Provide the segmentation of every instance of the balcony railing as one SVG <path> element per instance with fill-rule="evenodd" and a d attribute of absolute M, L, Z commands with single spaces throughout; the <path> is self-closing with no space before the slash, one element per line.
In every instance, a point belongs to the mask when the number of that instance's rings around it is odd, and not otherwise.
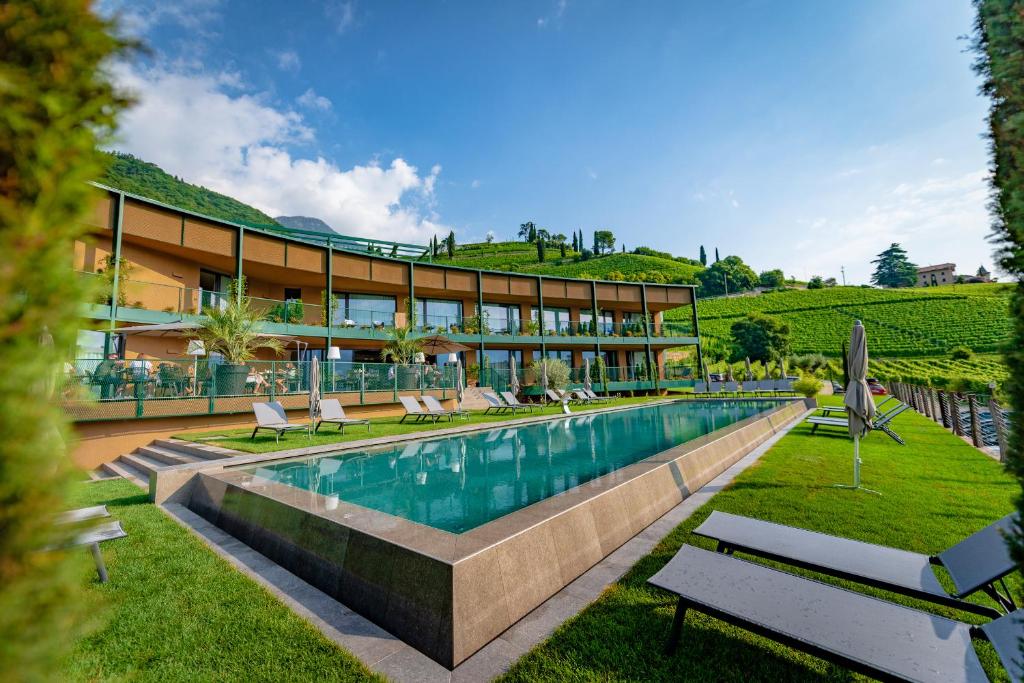
<path fill-rule="evenodd" d="M 237 367 L 205 359 L 147 359 L 129 360 L 78 359 L 68 367 L 60 383 L 62 404 L 74 420 L 97 420 L 249 412 L 252 401 L 273 400 L 291 401 L 287 407 L 302 407 L 308 400 L 311 361 L 251 361 Z M 456 386 L 456 366 L 400 365 L 381 363 L 360 363 L 330 360 L 321 362 L 321 395 L 344 395 L 348 404 L 394 402 L 401 393 L 436 392 L 443 398 L 451 397 Z"/>

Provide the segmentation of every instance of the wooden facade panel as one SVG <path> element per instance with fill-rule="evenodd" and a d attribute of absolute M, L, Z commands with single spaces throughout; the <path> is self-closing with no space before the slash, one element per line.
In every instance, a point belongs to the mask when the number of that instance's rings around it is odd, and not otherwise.
<path fill-rule="evenodd" d="M 471 292 L 475 293 L 477 289 L 477 278 L 474 272 L 449 270 L 446 275 L 446 288 L 454 292 Z"/>
<path fill-rule="evenodd" d="M 622 302 L 633 303 L 641 303 L 641 288 L 637 285 L 618 285 L 617 287 L 618 293 L 617 300 Z"/>
<path fill-rule="evenodd" d="M 667 288 L 653 286 L 647 286 L 646 289 L 648 304 L 663 304 L 668 302 L 667 295 Z"/>
<path fill-rule="evenodd" d="M 123 219 L 123 229 L 125 234 L 131 234 L 153 240 L 180 245 L 182 233 L 182 219 L 180 215 L 173 212 L 155 207 L 146 206 L 129 199 L 125 203 Z"/>
<path fill-rule="evenodd" d="M 286 266 L 288 267 L 315 273 L 323 273 L 325 268 L 326 251 L 318 248 L 292 243 L 288 245 Z"/>
<path fill-rule="evenodd" d="M 344 253 L 339 253 L 335 252 L 334 257 L 332 270 L 334 276 L 341 277 L 365 280 L 370 280 L 370 259 L 366 257 L 362 257 Z"/>
<path fill-rule="evenodd" d="M 229 227 L 217 225 L 213 223 L 196 219 L 186 218 L 184 228 L 184 246 L 208 253 L 231 257 L 235 257 L 235 246 L 237 239 L 237 230 Z"/>
<path fill-rule="evenodd" d="M 116 209 L 116 202 L 113 196 L 108 193 L 103 192 L 92 206 L 90 212 L 86 215 L 85 222 L 89 225 L 107 229 L 112 229 L 115 223 L 116 219 L 115 213 Z"/>
<path fill-rule="evenodd" d="M 445 271 L 439 268 L 418 266 L 415 269 L 415 286 L 419 288 L 445 289 Z"/>
<path fill-rule="evenodd" d="M 532 298 L 536 298 L 538 294 L 538 285 L 537 280 L 533 278 L 515 277 L 508 277 L 508 290 L 510 294 L 518 296 L 527 296 Z"/>
<path fill-rule="evenodd" d="M 666 288 L 667 292 L 667 303 L 678 305 L 682 305 L 691 304 L 693 300 L 692 290 L 688 288 Z"/>
<path fill-rule="evenodd" d="M 483 274 L 483 289 L 485 294 L 506 295 L 510 294 L 510 284 L 509 277 L 490 274 Z"/>
<path fill-rule="evenodd" d="M 408 280 L 409 266 L 406 264 L 380 260 L 374 260 L 372 266 L 372 279 L 376 282 L 408 286 Z M 416 273 L 417 281 L 419 276 L 419 271 L 417 268 Z"/>
<path fill-rule="evenodd" d="M 545 279 L 543 282 L 543 294 L 546 299 L 562 299 L 566 297 L 565 281 L 561 280 L 551 280 Z"/>
<path fill-rule="evenodd" d="M 285 241 L 261 235 L 246 233 L 243 250 L 243 256 L 244 260 L 284 267 L 285 263 Z"/>
<path fill-rule="evenodd" d="M 597 283 L 597 296 L 600 302 L 608 303 L 617 301 L 618 299 L 617 287 L 613 284 Z"/>
<path fill-rule="evenodd" d="M 589 301 L 591 300 L 591 288 L 589 282 L 567 281 L 565 283 L 566 296 L 571 299 Z"/>

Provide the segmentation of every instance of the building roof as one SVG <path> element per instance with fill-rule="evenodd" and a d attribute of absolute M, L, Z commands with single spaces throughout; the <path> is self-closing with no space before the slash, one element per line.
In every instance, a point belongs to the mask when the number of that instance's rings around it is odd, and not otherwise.
<path fill-rule="evenodd" d="M 940 264 L 918 267 L 918 273 L 942 270 L 955 270 L 956 264 L 954 263 L 944 263 Z"/>

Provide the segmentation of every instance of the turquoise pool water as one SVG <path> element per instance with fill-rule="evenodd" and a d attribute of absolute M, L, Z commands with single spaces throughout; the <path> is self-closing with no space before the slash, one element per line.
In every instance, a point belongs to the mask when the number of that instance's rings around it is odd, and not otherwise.
<path fill-rule="evenodd" d="M 446 437 L 416 440 L 396 445 L 277 463 L 250 470 L 261 477 L 390 514 L 452 533 L 461 533 L 687 441 L 780 405 L 782 401 L 684 401 L 574 417 Z"/>

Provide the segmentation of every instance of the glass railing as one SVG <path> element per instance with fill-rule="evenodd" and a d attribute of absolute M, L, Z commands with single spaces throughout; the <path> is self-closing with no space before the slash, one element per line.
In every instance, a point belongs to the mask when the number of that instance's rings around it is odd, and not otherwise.
<path fill-rule="evenodd" d="M 251 401 L 239 403 L 242 399 L 277 400 L 309 393 L 312 361 L 251 361 L 237 366 L 198 357 L 193 359 L 160 359 L 106 360 L 98 358 L 83 358 L 67 364 L 58 384 L 60 396 L 67 412 L 75 419 L 120 419 L 136 417 L 248 412 Z M 441 398 L 449 397 L 457 384 L 457 366 L 439 366 L 320 361 L 322 395 L 357 394 L 358 398 L 347 399 L 348 403 L 361 404 L 395 401 L 402 392 L 440 391 Z M 308 399 L 298 396 L 287 407 L 299 407 Z"/>
<path fill-rule="evenodd" d="M 351 309 L 347 312 L 340 310 L 335 310 L 333 314 L 333 327 L 342 329 L 381 330 L 395 326 L 396 313 L 392 311 L 386 311 Z"/>
<path fill-rule="evenodd" d="M 420 332 L 427 334 L 461 334 L 465 328 L 462 316 L 428 315 L 417 315 L 416 320 L 415 329 Z"/>
<path fill-rule="evenodd" d="M 315 326 L 324 326 L 326 321 L 325 308 L 319 304 L 306 303 L 300 300 L 279 300 L 251 297 L 250 301 L 254 309 L 262 313 L 266 321 L 276 323 Z"/>

